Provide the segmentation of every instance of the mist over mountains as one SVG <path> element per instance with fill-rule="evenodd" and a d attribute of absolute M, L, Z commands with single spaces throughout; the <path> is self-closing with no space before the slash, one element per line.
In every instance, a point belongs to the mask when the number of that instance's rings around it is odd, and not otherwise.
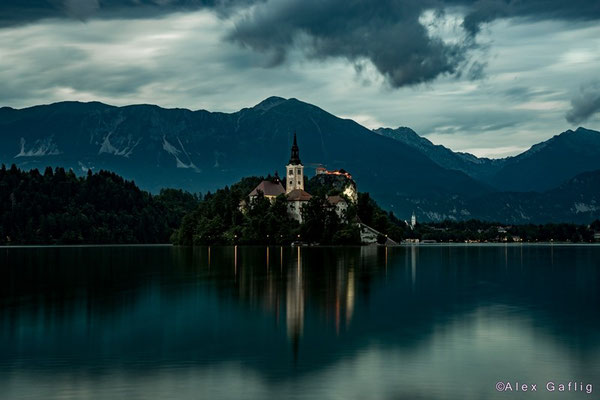
<path fill-rule="evenodd" d="M 557 135 L 517 156 L 494 160 L 456 152 L 432 143 L 408 128 L 370 130 L 351 120 L 339 118 L 313 105 L 294 99 L 271 97 L 253 107 L 230 113 L 168 109 L 147 105 L 116 107 L 98 103 L 63 102 L 18 110 L 6 107 L 0 109 L 0 162 L 27 168 L 43 168 L 48 165 L 71 168 L 78 173 L 108 169 L 133 180 L 143 188 L 155 192 L 164 187 L 174 187 L 196 192 L 204 192 L 234 183 L 243 176 L 264 175 L 278 171 L 282 175 L 289 156 L 293 132 L 297 131 L 301 158 L 310 176 L 312 167 L 322 164 L 329 169 L 345 169 L 352 173 L 360 191 L 368 191 L 383 207 L 406 219 L 414 210 L 421 220 L 480 218 L 510 223 L 541 222 L 589 222 L 600 215 L 600 133 L 582 128 Z"/>

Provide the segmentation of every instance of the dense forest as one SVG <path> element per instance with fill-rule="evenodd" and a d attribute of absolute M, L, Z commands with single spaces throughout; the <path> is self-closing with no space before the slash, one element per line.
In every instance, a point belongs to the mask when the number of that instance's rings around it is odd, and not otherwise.
<path fill-rule="evenodd" d="M 72 244 L 89 243 L 93 244 L 114 243 L 168 243 L 171 234 L 180 224 L 183 216 L 195 208 L 199 201 L 198 197 L 180 190 L 166 189 L 155 196 L 141 190 L 133 183 L 111 172 L 103 171 L 96 173 L 89 171 L 85 177 L 78 177 L 70 170 L 46 168 L 42 175 L 36 168 L 26 172 L 13 165 L 9 170 L 3 164 L 0 170 L 0 244 Z"/>

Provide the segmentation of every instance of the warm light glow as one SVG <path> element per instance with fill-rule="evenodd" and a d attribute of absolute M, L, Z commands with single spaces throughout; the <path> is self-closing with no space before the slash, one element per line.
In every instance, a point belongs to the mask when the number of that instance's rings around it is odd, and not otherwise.
<path fill-rule="evenodd" d="M 237 276 L 237 268 L 238 260 L 237 253 L 238 247 L 236 244 L 234 247 L 234 270 L 236 278 Z"/>
<path fill-rule="evenodd" d="M 326 170 L 322 173 L 329 175 L 339 175 L 344 176 L 349 179 L 352 179 L 352 175 L 346 172 L 342 172 L 338 170 L 328 171 L 330 170 Z"/>

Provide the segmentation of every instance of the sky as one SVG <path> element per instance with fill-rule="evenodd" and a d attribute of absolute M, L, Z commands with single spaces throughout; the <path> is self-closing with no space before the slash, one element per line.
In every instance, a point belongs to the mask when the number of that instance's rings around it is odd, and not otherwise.
<path fill-rule="evenodd" d="M 115 105 L 148 103 L 170 108 L 232 112 L 254 105 L 270 96 L 301 99 L 343 118 L 350 118 L 369 128 L 407 126 L 434 142 L 452 149 L 495 158 L 518 154 L 536 143 L 578 126 L 600 130 L 600 3 L 596 0 L 332 0 L 81 0 L 2 0 L 0 7 L 0 105 L 18 108 L 67 100 L 100 101 Z"/>

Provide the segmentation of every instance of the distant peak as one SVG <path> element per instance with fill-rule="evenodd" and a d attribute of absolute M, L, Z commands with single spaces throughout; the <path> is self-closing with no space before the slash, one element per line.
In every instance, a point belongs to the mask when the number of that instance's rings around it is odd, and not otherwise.
<path fill-rule="evenodd" d="M 287 99 L 275 96 L 271 96 L 258 104 L 253 108 L 265 111 L 266 111 L 286 101 L 287 101 Z"/>
<path fill-rule="evenodd" d="M 408 127 L 404 126 L 399 126 L 401 127 L 395 128 L 381 127 L 373 130 L 376 132 L 391 132 L 402 133 L 407 134 L 408 133 L 417 135 L 417 133 L 412 129 Z"/>
<path fill-rule="evenodd" d="M 578 127 L 575 132 L 578 133 L 600 133 L 600 132 L 592 130 L 582 127 Z"/>

